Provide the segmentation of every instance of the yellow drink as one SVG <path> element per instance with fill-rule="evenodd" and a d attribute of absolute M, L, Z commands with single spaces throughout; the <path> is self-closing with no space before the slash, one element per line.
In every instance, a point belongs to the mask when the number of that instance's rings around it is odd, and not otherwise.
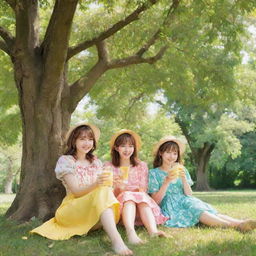
<path fill-rule="evenodd" d="M 128 183 L 129 171 L 129 166 L 121 166 L 120 169 L 122 173 L 122 178 L 124 183 Z"/>
<path fill-rule="evenodd" d="M 113 175 L 112 168 L 110 167 L 106 167 L 104 168 L 102 173 L 105 175 L 108 175 L 108 180 L 104 182 L 104 184 L 102 185 L 107 186 L 108 186 L 112 187 L 113 185 Z"/>
<path fill-rule="evenodd" d="M 174 176 L 174 178 L 172 182 L 170 183 L 176 183 L 177 179 L 180 175 L 180 173 L 183 169 L 183 166 L 179 164 L 175 164 L 169 171 L 169 174 L 173 176 Z"/>

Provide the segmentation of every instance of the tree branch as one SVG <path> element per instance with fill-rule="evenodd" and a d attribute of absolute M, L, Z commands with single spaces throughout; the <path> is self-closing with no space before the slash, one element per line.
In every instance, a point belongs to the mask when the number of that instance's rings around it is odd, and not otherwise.
<path fill-rule="evenodd" d="M 182 131 L 182 132 L 186 138 L 192 153 L 195 158 L 197 154 L 197 150 L 193 147 L 194 141 L 191 135 L 185 122 L 182 121 L 178 114 L 176 114 L 175 117 L 175 121 L 180 127 Z"/>
<path fill-rule="evenodd" d="M 105 41 L 100 41 L 102 42 L 96 43 L 96 45 L 98 53 L 98 57 L 100 61 L 101 60 L 107 63 L 109 61 L 108 58 L 109 60 L 108 52 L 107 48 L 106 43 Z"/>
<path fill-rule="evenodd" d="M 180 0 L 173 0 L 172 5 L 170 7 L 167 15 L 163 22 L 162 27 L 158 29 L 155 33 L 148 41 L 136 54 L 137 55 L 142 56 L 155 42 L 159 37 L 162 31 L 162 28 L 169 25 L 173 17 L 173 14 L 174 12 L 178 7 Z"/>
<path fill-rule="evenodd" d="M 146 10 L 151 6 L 157 3 L 159 1 L 157 0 L 150 0 L 148 4 L 143 4 L 143 5 L 139 7 L 124 19 L 116 23 L 111 27 L 108 29 L 104 31 L 99 35 L 90 40 L 85 41 L 73 47 L 70 47 L 68 53 L 67 59 L 69 59 L 80 52 L 94 45 L 99 42 L 104 40 L 108 38 L 131 23 L 139 18 L 140 13 L 141 13 Z"/>
<path fill-rule="evenodd" d="M 6 44 L 6 45 L 9 49 L 10 51 L 10 49 L 13 45 L 14 41 L 15 38 L 12 36 L 10 32 L 1 26 L 0 27 L 0 35 L 4 40 Z"/>
<path fill-rule="evenodd" d="M 58 91 L 59 79 L 63 74 L 66 61 L 68 46 L 73 18 L 78 2 L 78 0 L 56 0 L 53 12 L 50 21 L 48 25 L 43 43 L 41 45 L 42 52 L 43 54 L 44 66 L 45 71 L 43 77 L 44 77 L 42 85 L 43 89 L 43 95 L 45 91 L 48 95 L 48 91 L 52 89 L 51 94 L 54 98 Z"/>
<path fill-rule="evenodd" d="M 135 64 L 139 64 L 144 63 L 152 64 L 161 59 L 164 53 L 167 49 L 169 47 L 165 46 L 163 47 L 162 47 L 156 55 L 152 57 L 144 58 L 138 55 L 134 55 L 126 58 L 113 60 L 108 63 L 108 69 L 120 68 L 123 67 Z"/>
<path fill-rule="evenodd" d="M 0 40 L 0 49 L 9 55 L 10 55 L 10 53 L 9 49 L 6 44 L 3 40 Z"/>
<path fill-rule="evenodd" d="M 96 82 L 102 75 L 107 69 L 107 66 L 105 62 L 101 60 L 99 60 L 87 73 L 86 75 L 79 79 L 70 86 L 70 98 L 69 111 L 73 112 L 75 109 L 80 100 L 87 94 Z"/>
<path fill-rule="evenodd" d="M 126 109 L 125 114 L 123 120 L 125 122 L 130 121 L 128 120 L 129 114 L 130 114 L 132 109 L 136 103 L 137 102 L 144 97 L 145 93 L 146 92 L 140 92 L 137 96 L 133 97 L 129 100 L 129 103 Z"/>

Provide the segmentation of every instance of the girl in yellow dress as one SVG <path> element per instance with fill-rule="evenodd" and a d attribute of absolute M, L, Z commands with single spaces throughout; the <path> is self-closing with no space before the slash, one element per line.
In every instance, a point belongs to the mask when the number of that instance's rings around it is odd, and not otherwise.
<path fill-rule="evenodd" d="M 72 128 L 67 135 L 67 150 L 65 154 L 59 158 L 55 169 L 56 177 L 61 180 L 66 190 L 66 196 L 57 210 L 54 217 L 40 226 L 32 230 L 31 233 L 35 233 L 53 240 L 64 240 L 76 235 L 83 235 L 88 233 L 92 229 L 102 225 L 112 243 L 113 250 L 120 255 L 133 255 L 132 251 L 127 248 L 117 230 L 116 225 L 120 216 L 120 205 L 114 195 L 111 187 L 104 185 L 109 180 L 109 176 L 102 172 L 102 162 L 94 156 L 93 152 L 96 148 L 96 143 L 99 139 L 100 133 L 99 129 L 94 125 L 83 123 Z"/>

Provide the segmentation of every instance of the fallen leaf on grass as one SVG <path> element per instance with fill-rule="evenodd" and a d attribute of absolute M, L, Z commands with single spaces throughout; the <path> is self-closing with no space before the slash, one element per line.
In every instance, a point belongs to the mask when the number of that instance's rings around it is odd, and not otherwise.
<path fill-rule="evenodd" d="M 52 248 L 54 245 L 54 243 L 52 243 L 48 245 L 48 248 Z"/>
<path fill-rule="evenodd" d="M 23 236 L 22 238 L 23 240 L 27 240 L 29 238 L 27 236 Z"/>

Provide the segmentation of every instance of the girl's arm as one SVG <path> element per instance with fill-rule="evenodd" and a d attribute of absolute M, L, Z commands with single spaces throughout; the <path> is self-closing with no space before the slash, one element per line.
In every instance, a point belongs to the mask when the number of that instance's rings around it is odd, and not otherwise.
<path fill-rule="evenodd" d="M 148 171 L 148 167 L 146 163 L 145 162 L 141 162 L 140 165 L 140 169 L 139 171 L 141 175 L 139 177 L 139 181 L 137 181 L 139 186 L 139 188 L 138 188 L 140 192 L 144 192 L 147 193 L 148 187 L 148 174 L 149 176 Z"/>
<path fill-rule="evenodd" d="M 181 172 L 181 177 L 183 185 L 184 194 L 187 196 L 192 196 L 192 192 L 193 193 L 190 184 L 189 186 L 186 176 L 184 168 Z"/>
<path fill-rule="evenodd" d="M 104 182 L 108 180 L 108 175 L 104 175 L 104 174 L 99 175 L 96 181 L 97 182 L 95 182 L 88 186 L 79 186 L 76 177 L 72 174 L 66 174 L 63 178 L 68 187 L 72 194 L 76 197 L 80 197 L 89 193 L 99 186 L 102 185 L 103 185 Z"/>
<path fill-rule="evenodd" d="M 172 180 L 176 178 L 175 176 L 169 175 L 171 176 L 167 176 L 164 181 L 158 192 L 156 192 L 152 194 L 151 195 L 151 196 L 157 204 L 160 204 L 163 199 L 165 195 L 169 185 Z"/>

